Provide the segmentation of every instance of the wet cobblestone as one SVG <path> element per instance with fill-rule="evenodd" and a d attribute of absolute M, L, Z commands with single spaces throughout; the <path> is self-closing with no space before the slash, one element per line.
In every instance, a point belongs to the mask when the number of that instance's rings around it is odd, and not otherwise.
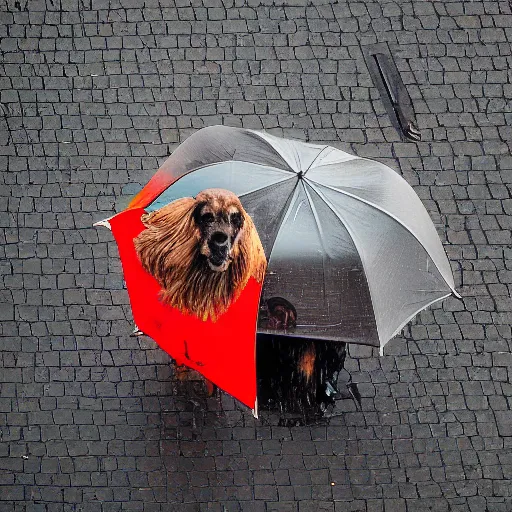
<path fill-rule="evenodd" d="M 509 1 L 472 2 L 279 0 L 145 0 L 4 0 L 0 13 L 0 512 L 227 511 L 509 512 L 512 508 L 512 333 L 512 239 L 512 131 L 512 18 Z M 116 247 L 109 232 L 91 226 L 121 208 L 179 143 L 200 127 L 214 124 L 241 126 L 315 142 L 325 142 L 360 156 L 379 159 L 400 172 L 423 200 L 443 240 L 463 301 L 451 298 L 418 316 L 385 350 L 383 358 L 367 347 L 351 347 L 347 366 L 363 397 L 361 410 L 350 400 L 341 401 L 328 421 L 316 425 L 283 427 L 268 413 L 258 422 L 226 396 L 192 398 L 175 383 L 169 358 L 150 340 L 129 337 L 133 325 Z M 423 141 L 403 142 L 391 123 L 363 60 L 363 47 L 387 41 L 414 105 Z"/>

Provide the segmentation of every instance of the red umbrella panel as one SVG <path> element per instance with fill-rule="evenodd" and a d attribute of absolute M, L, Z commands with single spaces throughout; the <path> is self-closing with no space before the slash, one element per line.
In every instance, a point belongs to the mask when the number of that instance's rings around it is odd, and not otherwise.
<path fill-rule="evenodd" d="M 213 189 L 203 192 L 195 198 L 183 198 L 149 214 L 141 207 L 132 207 L 104 222 L 111 229 L 117 243 L 135 323 L 138 329 L 149 336 L 179 364 L 185 364 L 252 409 L 256 411 L 256 374 L 255 347 L 258 307 L 266 265 L 263 249 L 252 220 L 245 212 L 235 195 L 225 190 Z"/>

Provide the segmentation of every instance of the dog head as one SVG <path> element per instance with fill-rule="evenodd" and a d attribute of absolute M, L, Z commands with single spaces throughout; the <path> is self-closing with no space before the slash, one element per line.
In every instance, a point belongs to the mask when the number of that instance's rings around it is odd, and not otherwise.
<path fill-rule="evenodd" d="M 236 299 L 252 275 L 259 283 L 263 280 L 266 267 L 265 255 L 255 227 L 250 217 L 243 208 L 237 196 L 230 191 L 219 189 L 209 189 L 202 192 L 195 198 L 182 198 L 142 217 L 142 221 L 146 227 L 134 240 L 135 249 L 143 266 L 159 283 L 162 289 L 161 296 L 164 302 L 206 320 L 210 318 L 214 320 L 228 308 L 232 301 Z"/>
<path fill-rule="evenodd" d="M 199 243 L 200 253 L 206 258 L 210 269 L 216 272 L 222 272 L 227 270 L 231 262 L 239 252 L 237 246 L 243 231 L 246 214 L 237 196 L 231 192 L 220 189 L 211 189 L 201 192 L 196 198 L 197 205 L 194 211 L 194 223 L 199 231 L 200 239 Z"/>

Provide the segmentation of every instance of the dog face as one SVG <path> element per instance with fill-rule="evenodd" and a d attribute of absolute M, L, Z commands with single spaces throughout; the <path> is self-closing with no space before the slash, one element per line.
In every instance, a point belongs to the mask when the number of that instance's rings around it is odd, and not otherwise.
<path fill-rule="evenodd" d="M 163 302 L 205 320 L 209 318 L 215 321 L 239 295 L 252 275 L 260 284 L 264 277 L 266 266 L 265 255 L 253 221 L 243 208 L 237 196 L 230 191 L 219 189 L 208 189 L 198 194 L 196 198 L 181 198 L 155 211 L 143 215 L 141 219 L 146 228 L 134 240 L 134 246 L 143 268 L 157 280 L 161 287 L 160 297 Z"/>
<path fill-rule="evenodd" d="M 196 198 L 198 204 L 194 212 L 194 221 L 199 231 L 200 237 L 199 244 L 201 253 L 206 259 L 211 270 L 218 272 L 226 271 L 234 257 L 237 250 L 237 245 L 244 226 L 244 216 L 242 207 L 238 199 L 234 194 L 213 189 L 202 193 Z"/>

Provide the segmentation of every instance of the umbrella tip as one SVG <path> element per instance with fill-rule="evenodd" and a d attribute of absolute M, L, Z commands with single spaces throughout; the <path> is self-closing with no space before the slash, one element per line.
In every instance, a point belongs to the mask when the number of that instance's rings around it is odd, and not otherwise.
<path fill-rule="evenodd" d="M 457 299 L 461 300 L 463 299 L 461 295 L 454 289 L 452 289 L 452 293 Z"/>
<path fill-rule="evenodd" d="M 135 324 L 131 335 L 129 336 L 134 337 L 143 336 L 144 334 L 144 332 L 139 329 L 136 324 Z"/>
<path fill-rule="evenodd" d="M 259 419 L 258 414 L 258 403 L 257 398 L 256 396 L 254 407 L 251 412 L 252 412 L 253 416 L 255 419 Z"/>
<path fill-rule="evenodd" d="M 111 230 L 111 226 L 109 220 L 111 219 L 105 219 L 94 223 L 93 226 L 96 227 L 101 226 L 105 227 L 110 230 Z"/>

